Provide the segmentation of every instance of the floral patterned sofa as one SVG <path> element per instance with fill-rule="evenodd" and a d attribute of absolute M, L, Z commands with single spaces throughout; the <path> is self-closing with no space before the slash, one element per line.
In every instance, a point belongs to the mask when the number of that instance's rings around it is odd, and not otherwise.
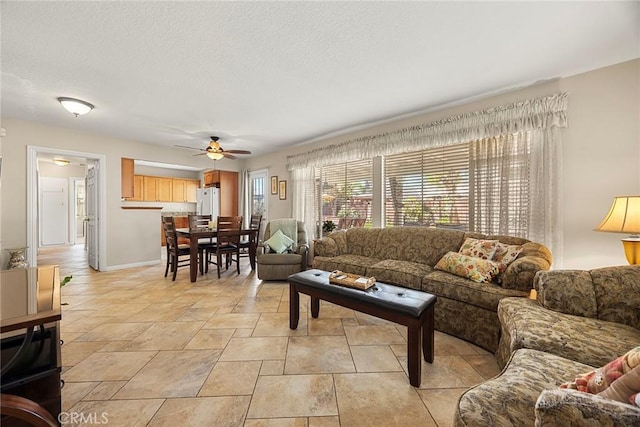
<path fill-rule="evenodd" d="M 492 352 L 497 350 L 500 331 L 497 310 L 499 301 L 506 297 L 521 297 L 529 295 L 536 271 L 549 269 L 552 261 L 551 253 L 544 245 L 516 237 L 502 236 L 486 236 L 481 234 L 436 228 L 412 227 L 395 227 L 391 228 L 353 228 L 346 231 L 334 232 L 314 243 L 313 268 L 330 271 L 337 270 L 367 276 L 374 276 L 379 281 L 424 291 L 437 295 L 438 299 L 435 312 L 435 329 L 461 338 L 476 344 Z M 457 252 L 468 237 L 497 240 L 508 245 L 521 245 L 521 252 L 501 275 L 501 283 L 480 283 L 443 271 L 435 270 L 434 266 L 449 252 Z"/>
<path fill-rule="evenodd" d="M 640 425 L 640 407 L 571 389 L 560 389 L 560 385 L 597 368 L 601 369 L 640 344 L 640 266 L 621 266 L 595 269 L 589 271 L 567 270 L 540 271 L 533 280 L 538 299 L 506 298 L 500 301 L 497 311 L 502 331 L 497 355 L 499 365 L 506 365 L 499 376 L 466 391 L 460 398 L 455 417 L 455 426 L 516 425 L 549 426 L 571 425 L 576 426 L 598 425 L 619 426 Z"/>

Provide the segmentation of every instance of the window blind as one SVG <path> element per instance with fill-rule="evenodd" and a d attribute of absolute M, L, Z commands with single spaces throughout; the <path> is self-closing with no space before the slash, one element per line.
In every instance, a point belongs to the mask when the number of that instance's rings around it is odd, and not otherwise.
<path fill-rule="evenodd" d="M 435 226 L 467 230 L 469 222 L 469 144 L 465 143 L 420 151 L 393 155 L 385 157 L 384 165 L 385 187 L 385 226 Z"/>
<path fill-rule="evenodd" d="M 367 226 L 371 226 L 371 205 L 373 185 L 372 159 L 367 159 L 316 168 L 317 192 L 321 195 L 317 199 L 321 204 L 321 218 L 323 222 L 329 220 L 337 224 L 339 229 Z"/>

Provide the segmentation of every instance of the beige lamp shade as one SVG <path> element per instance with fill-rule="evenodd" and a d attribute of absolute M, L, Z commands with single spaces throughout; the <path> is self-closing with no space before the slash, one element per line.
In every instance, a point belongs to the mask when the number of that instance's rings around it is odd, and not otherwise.
<path fill-rule="evenodd" d="M 622 239 L 626 257 L 630 264 L 640 264 L 640 237 L 637 236 L 640 234 L 640 196 L 619 196 L 614 198 L 611 208 L 599 226 L 594 230 L 599 231 L 613 232 L 629 234 L 630 238 Z"/>

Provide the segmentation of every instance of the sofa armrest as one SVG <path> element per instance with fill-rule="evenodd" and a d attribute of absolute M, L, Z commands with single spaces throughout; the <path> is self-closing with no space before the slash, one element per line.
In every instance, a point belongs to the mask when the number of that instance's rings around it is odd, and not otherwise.
<path fill-rule="evenodd" d="M 627 404 L 608 399 L 595 395 L 568 389 L 544 390 L 538 398 L 535 407 L 535 427 L 554 426 L 591 426 L 596 425 L 623 426 L 640 425 L 640 408 Z"/>
<path fill-rule="evenodd" d="M 552 259 L 551 253 L 546 246 L 537 243 L 529 242 L 522 245 L 522 251 L 518 258 L 509 265 L 502 276 L 502 288 L 518 290 L 528 292 L 532 289 L 534 278 L 537 272 L 541 270 L 547 270 L 551 267 Z"/>
<path fill-rule="evenodd" d="M 338 255 L 338 250 L 336 241 L 330 237 L 325 237 L 321 239 L 314 242 L 314 255 L 317 256 L 333 257 Z"/>
<path fill-rule="evenodd" d="M 591 275 L 589 271 L 581 270 L 552 270 L 550 271 L 542 271 L 537 274 L 534 280 L 534 287 L 537 293 L 537 301 L 544 307 L 551 310 L 572 315 L 594 318 L 597 318 L 597 306 L 596 297 Z"/>

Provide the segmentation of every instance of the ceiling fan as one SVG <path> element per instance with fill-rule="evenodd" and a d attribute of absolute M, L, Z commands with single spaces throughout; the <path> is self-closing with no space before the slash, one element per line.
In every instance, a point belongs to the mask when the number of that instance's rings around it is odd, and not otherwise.
<path fill-rule="evenodd" d="M 208 146 L 204 149 L 190 147 L 178 145 L 175 147 L 185 148 L 195 150 L 203 151 L 203 153 L 196 154 L 193 156 L 205 155 L 214 160 L 219 160 L 223 158 L 234 159 L 238 158 L 233 154 L 251 154 L 251 151 L 243 150 L 224 150 L 220 145 L 218 141 L 220 137 L 216 136 L 210 136 L 211 141 Z"/>

